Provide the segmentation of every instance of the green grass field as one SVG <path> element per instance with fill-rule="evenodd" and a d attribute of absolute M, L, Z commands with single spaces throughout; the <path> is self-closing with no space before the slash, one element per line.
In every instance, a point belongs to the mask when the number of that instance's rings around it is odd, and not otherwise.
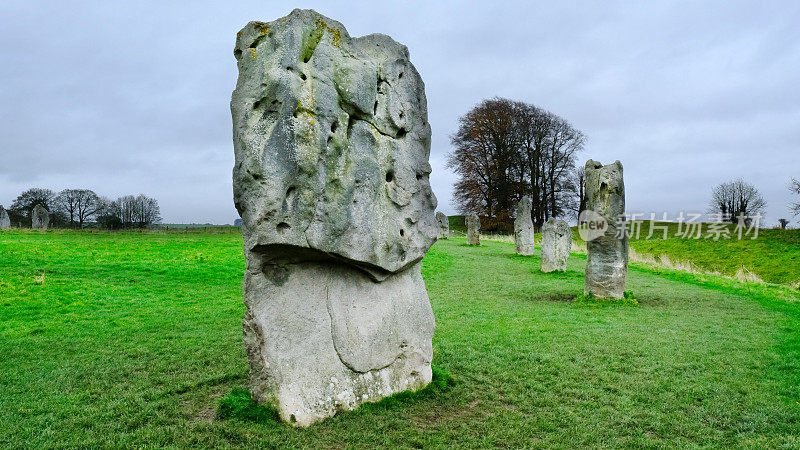
<path fill-rule="evenodd" d="M 719 272 L 726 275 L 733 275 L 744 266 L 764 280 L 771 283 L 790 283 L 800 281 L 800 229 L 783 230 L 777 229 L 760 229 L 756 239 L 751 239 L 753 235 L 744 236 L 741 240 L 737 239 L 734 225 L 725 226 L 732 239 L 722 238 L 716 241 L 708 238 L 707 225 L 703 228 L 702 239 L 690 239 L 674 236 L 678 230 L 678 223 L 656 222 L 656 225 L 668 225 L 668 239 L 663 240 L 663 231 L 655 230 L 652 238 L 647 239 L 652 222 L 644 221 L 639 238 L 630 240 L 631 247 L 637 251 L 658 256 L 664 254 L 676 260 L 689 261 L 706 270 Z"/>
<path fill-rule="evenodd" d="M 566 274 L 543 274 L 538 271 L 539 258 L 516 256 L 510 244 L 490 241 L 475 249 L 459 238 L 437 242 L 423 261 L 423 272 L 436 317 L 434 367 L 450 372 L 455 384 L 448 389 L 363 407 L 306 429 L 295 429 L 266 419 L 217 418 L 220 399 L 246 386 L 248 367 L 241 338 L 243 257 L 241 237 L 235 233 L 99 233 L 0 231 L 0 447 L 126 446 L 335 447 L 556 447 L 597 446 L 692 447 L 800 447 L 800 303 L 795 289 L 743 284 L 722 278 L 632 266 L 628 284 L 640 303 L 636 306 L 576 304 L 571 301 L 582 291 L 585 258 L 573 254 Z"/>

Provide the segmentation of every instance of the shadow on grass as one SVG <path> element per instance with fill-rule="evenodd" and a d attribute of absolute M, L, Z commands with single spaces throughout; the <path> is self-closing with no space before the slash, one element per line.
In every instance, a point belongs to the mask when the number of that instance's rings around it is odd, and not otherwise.
<path fill-rule="evenodd" d="M 258 404 L 252 397 L 248 389 L 237 387 L 221 399 L 216 416 L 220 420 L 235 419 L 276 426 L 283 425 L 278 410 L 271 406 Z M 352 411 L 345 414 L 368 414 L 374 411 L 388 410 L 417 401 L 431 398 L 439 393 L 450 389 L 455 383 L 453 377 L 446 370 L 433 366 L 432 371 L 432 381 L 424 388 L 418 391 L 408 391 L 400 392 L 374 403 L 367 403 Z"/>
<path fill-rule="evenodd" d="M 278 425 L 280 422 L 280 417 L 278 411 L 274 407 L 258 404 L 252 397 L 248 389 L 237 387 L 221 399 L 217 412 L 217 419 L 237 419 L 266 424 L 271 424 Z"/>
<path fill-rule="evenodd" d="M 617 306 L 638 306 L 639 302 L 632 291 L 625 291 L 623 294 L 623 298 L 619 299 L 609 298 L 598 298 L 591 294 L 585 294 L 581 293 L 574 298 L 575 305 L 596 307 Z"/>

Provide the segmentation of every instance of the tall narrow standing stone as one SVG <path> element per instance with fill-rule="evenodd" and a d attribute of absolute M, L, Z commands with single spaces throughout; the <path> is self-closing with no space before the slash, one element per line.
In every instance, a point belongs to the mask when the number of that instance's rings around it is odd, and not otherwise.
<path fill-rule="evenodd" d="M 7 212 L 1 204 L 0 206 L 0 228 L 6 228 L 10 227 L 10 220 L 9 216 Z"/>
<path fill-rule="evenodd" d="M 542 236 L 540 270 L 543 272 L 565 271 L 572 244 L 572 231 L 567 222 L 560 219 L 550 218 L 542 227 L 541 232 Z"/>
<path fill-rule="evenodd" d="M 518 255 L 533 255 L 535 246 L 534 243 L 534 231 L 531 213 L 532 202 L 529 196 L 523 196 L 516 206 L 516 215 L 514 223 L 514 228 L 515 248 Z"/>
<path fill-rule="evenodd" d="M 439 239 L 448 239 L 450 234 L 449 227 L 449 219 L 445 214 L 441 212 L 436 212 L 436 220 L 439 227 Z"/>
<path fill-rule="evenodd" d="M 343 25 L 311 10 L 295 10 L 286 17 L 268 23 L 252 21 L 238 33 L 234 52 L 240 73 L 231 102 L 234 130 L 235 164 L 233 174 L 235 204 L 241 216 L 247 269 L 244 278 L 244 340 L 250 364 L 250 388 L 257 401 L 274 405 L 284 420 L 301 427 L 400 391 L 419 389 L 430 383 L 434 318 L 421 273 L 421 260 L 439 232 L 434 215 L 436 201 L 429 184 L 430 129 L 423 81 L 410 61 L 407 48 L 381 33 L 351 39 Z"/>
<path fill-rule="evenodd" d="M 586 210 L 594 212 L 593 216 L 604 221 L 607 226 L 602 234 L 586 243 L 588 251 L 585 280 L 585 294 L 591 294 L 599 298 L 622 298 L 624 294 L 628 259 L 628 243 L 626 231 L 617 229 L 625 223 L 620 220 L 625 218 L 625 193 L 623 179 L 623 167 L 619 161 L 605 166 L 598 162 L 590 160 L 586 164 Z"/>
<path fill-rule="evenodd" d="M 32 228 L 37 229 L 46 230 L 49 224 L 50 218 L 48 210 L 40 204 L 37 204 L 32 211 Z"/>
<path fill-rule="evenodd" d="M 467 228 L 467 233 L 466 237 L 468 245 L 480 245 L 480 229 L 481 225 L 480 220 L 477 214 L 473 212 L 468 215 L 465 220 Z"/>

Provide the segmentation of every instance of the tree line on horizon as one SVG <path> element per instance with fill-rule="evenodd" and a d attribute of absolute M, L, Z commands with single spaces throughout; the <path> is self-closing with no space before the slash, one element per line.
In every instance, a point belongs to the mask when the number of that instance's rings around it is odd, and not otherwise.
<path fill-rule="evenodd" d="M 32 188 L 23 192 L 15 199 L 7 210 L 12 225 L 23 227 L 31 227 L 32 212 L 36 205 L 42 205 L 50 214 L 50 226 L 58 228 L 77 228 L 94 227 L 108 229 L 122 229 L 147 228 L 161 222 L 160 208 L 156 199 L 142 194 L 121 196 L 115 200 L 99 195 L 88 189 L 65 189 L 57 193 L 49 189 L 39 188 Z"/>
<path fill-rule="evenodd" d="M 532 219 L 537 230 L 550 218 L 576 217 L 585 206 L 585 168 L 576 165 L 577 155 L 585 149 L 586 137 L 565 119 L 532 104 L 496 97 L 482 101 L 459 118 L 459 128 L 450 138 L 453 149 L 447 156 L 447 167 L 452 169 L 458 177 L 454 185 L 453 198 L 458 210 L 463 214 L 474 212 L 482 216 L 482 230 L 487 231 L 512 231 L 516 204 L 525 194 L 532 199 Z M 736 223 L 741 216 L 752 217 L 765 214 L 767 203 L 755 185 L 740 178 L 719 184 L 712 189 L 708 214 L 719 215 L 722 221 Z M 791 192 L 800 196 L 800 180 L 792 178 L 789 187 Z M 790 211 L 796 216 L 800 215 L 800 201 L 790 204 Z M 782 218 L 777 223 L 784 229 L 790 221 Z"/>

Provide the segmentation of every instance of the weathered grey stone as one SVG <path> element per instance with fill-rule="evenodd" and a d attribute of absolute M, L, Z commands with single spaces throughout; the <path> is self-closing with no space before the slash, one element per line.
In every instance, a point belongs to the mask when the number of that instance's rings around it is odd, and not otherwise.
<path fill-rule="evenodd" d="M 434 215 L 425 213 L 437 205 L 429 184 L 430 127 L 428 122 L 424 84 L 410 60 L 406 47 L 379 33 L 352 39 L 342 25 L 311 10 L 295 10 L 288 16 L 269 23 L 251 22 L 237 34 L 236 53 L 240 75 L 231 102 L 236 157 L 234 199 L 243 219 L 243 226 L 248 229 L 246 247 L 271 246 L 275 257 L 282 255 L 277 249 L 310 248 L 359 264 L 378 279 L 410 267 L 420 261 L 438 234 Z"/>
<path fill-rule="evenodd" d="M 0 206 L 0 228 L 6 228 L 10 227 L 10 220 L 9 216 L 7 212 L 1 204 Z"/>
<path fill-rule="evenodd" d="M 572 231 L 567 222 L 560 219 L 550 218 L 542 227 L 541 231 L 542 239 L 540 269 L 542 272 L 565 271 L 572 244 Z"/>
<path fill-rule="evenodd" d="M 465 220 L 467 228 L 467 232 L 466 236 L 468 244 L 473 245 L 480 245 L 480 229 L 481 225 L 480 220 L 477 214 L 473 212 L 466 216 Z"/>
<path fill-rule="evenodd" d="M 449 225 L 449 219 L 445 214 L 441 212 L 437 212 L 435 217 L 439 227 L 439 239 L 448 239 L 450 234 Z"/>
<path fill-rule="evenodd" d="M 618 231 L 619 219 L 625 216 L 625 194 L 623 178 L 623 167 L 619 161 L 605 166 L 598 162 L 590 160 L 585 165 L 586 177 L 586 209 L 600 216 L 608 224 L 603 235 L 587 241 L 587 259 L 585 281 L 585 294 L 590 294 L 600 298 L 622 298 L 624 294 L 628 259 L 628 243 L 627 234 L 622 230 Z"/>
<path fill-rule="evenodd" d="M 241 216 L 247 268 L 244 283 L 244 298 L 247 309 L 244 322 L 245 342 L 251 365 L 250 387 L 257 400 L 275 405 L 285 421 L 302 426 L 403 390 L 422 388 L 430 382 L 434 320 L 419 263 L 440 232 L 434 216 L 436 201 L 429 184 L 430 132 L 423 81 L 409 60 L 408 48 L 381 34 L 352 39 L 342 25 L 311 10 L 294 10 L 290 15 L 272 22 L 251 22 L 237 34 L 235 53 L 240 74 L 231 102 L 234 130 L 235 166 L 233 171 L 235 204 Z"/>
<path fill-rule="evenodd" d="M 38 229 L 45 230 L 48 228 L 50 217 L 48 210 L 40 204 L 37 204 L 32 211 L 32 229 Z"/>
<path fill-rule="evenodd" d="M 514 223 L 514 228 L 515 248 L 518 255 L 533 255 L 535 246 L 534 241 L 534 231 L 531 213 L 532 202 L 529 196 L 523 196 L 516 206 L 516 215 Z"/>

